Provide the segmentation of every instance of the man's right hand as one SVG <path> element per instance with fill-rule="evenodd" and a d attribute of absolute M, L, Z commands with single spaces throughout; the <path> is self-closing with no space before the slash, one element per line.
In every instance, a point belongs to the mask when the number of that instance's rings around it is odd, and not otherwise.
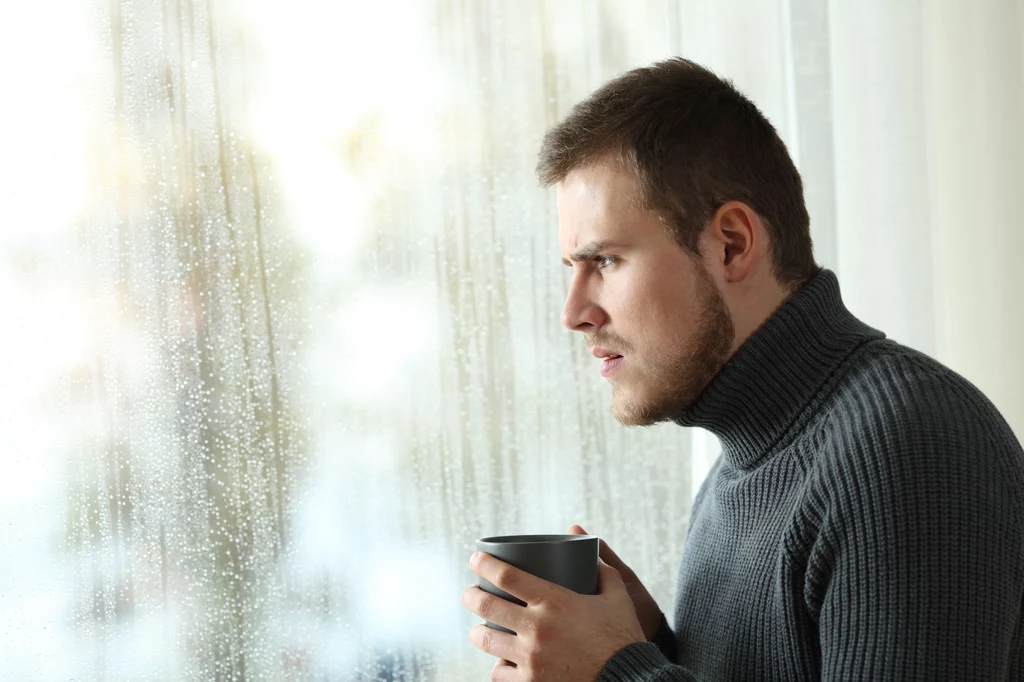
<path fill-rule="evenodd" d="M 602 538 L 600 542 L 599 555 L 600 559 L 618 571 L 624 582 L 627 592 L 631 598 L 639 621 L 648 640 L 652 640 L 657 631 L 662 619 L 662 613 L 656 602 L 631 569 L 623 563 Z M 568 534 L 587 535 L 586 531 L 578 525 L 573 525 L 568 530 Z"/>

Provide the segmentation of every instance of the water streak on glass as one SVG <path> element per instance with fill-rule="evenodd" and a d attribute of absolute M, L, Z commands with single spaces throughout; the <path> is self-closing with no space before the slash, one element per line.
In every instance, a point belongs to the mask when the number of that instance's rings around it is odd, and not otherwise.
<path fill-rule="evenodd" d="M 46 353 L 56 368 L 42 402 L 56 434 L 48 440 L 22 435 L 48 473 L 19 508 L 51 531 L 13 535 L 0 548 L 20 556 L 8 575 L 35 575 L 0 593 L 4 627 L 21 643 L 0 655 L 0 676 L 13 679 L 266 680 L 483 680 L 494 661 L 468 643 L 468 628 L 481 621 L 460 606 L 461 589 L 476 580 L 465 565 L 477 537 L 511 533 L 562 533 L 574 522 L 607 539 L 669 610 L 691 492 L 690 433 L 673 426 L 626 430 L 609 416 L 609 391 L 584 343 L 558 324 L 567 282 L 559 251 L 553 193 L 538 187 L 533 171 L 541 136 L 578 100 L 612 75 L 678 51 L 680 12 L 675 2 L 268 2 L 235 3 L 210 0 L 113 0 L 95 3 L 61 29 L 81 46 L 79 62 L 66 65 L 79 105 L 53 118 L 81 128 L 81 147 L 64 151 L 83 188 L 73 215 L 45 238 L 29 224 L 6 243 L 4 277 L 49 284 L 58 303 L 51 327 L 68 340 Z M 46 633 L 32 625 L 46 603 Z"/>

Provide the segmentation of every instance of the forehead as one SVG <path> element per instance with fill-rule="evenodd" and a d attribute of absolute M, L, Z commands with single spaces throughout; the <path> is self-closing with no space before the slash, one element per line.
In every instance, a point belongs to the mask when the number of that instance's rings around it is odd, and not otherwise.
<path fill-rule="evenodd" d="M 588 242 L 595 240 L 610 240 L 621 241 L 629 235 L 631 224 L 635 223 L 640 212 L 636 200 L 638 192 L 634 176 L 611 162 L 604 161 L 571 170 L 557 186 L 557 197 L 560 246 L 565 250 L 571 251 Z"/>

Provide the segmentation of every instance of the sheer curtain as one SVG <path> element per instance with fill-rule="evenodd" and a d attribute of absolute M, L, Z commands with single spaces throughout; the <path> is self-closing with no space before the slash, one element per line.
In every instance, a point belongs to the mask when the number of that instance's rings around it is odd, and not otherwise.
<path fill-rule="evenodd" d="M 0 113 L 1 301 L 4 314 L 0 500 L 0 622 L 6 635 L 0 665 L 3 679 L 207 679 L 468 680 L 484 678 L 493 662 L 467 642 L 475 618 L 458 604 L 475 538 L 504 532 L 562 532 L 574 522 L 607 539 L 670 613 L 690 500 L 718 449 L 712 436 L 671 426 L 625 430 L 608 415 L 608 390 L 582 343 L 557 323 L 566 283 L 558 249 L 552 195 L 537 187 L 532 168 L 543 131 L 606 78 L 666 56 L 682 53 L 734 80 L 775 123 L 803 172 L 819 261 L 838 272 L 849 306 L 866 321 L 939 358 L 978 383 L 1022 434 L 1024 365 L 1013 343 L 1024 328 L 1010 261 L 1023 245 L 1010 202 L 1024 182 L 1022 3 L 823 3 L 810 0 L 698 2 L 239 2 L 205 0 L 67 1 L 6 5 L 0 12 L 0 90 L 11 104 Z"/>
<path fill-rule="evenodd" d="M 931 3 L 829 3 L 835 136 L 837 268 L 850 309 L 899 340 L 933 355 L 977 384 L 1000 409 L 1020 438 L 1024 435 L 1024 356 L 1018 351 L 1024 330 L 1023 286 L 1015 274 L 1017 255 L 1024 250 L 1024 233 L 1014 202 L 1024 182 L 1024 2 L 993 0 L 969 5 L 950 1 Z"/>

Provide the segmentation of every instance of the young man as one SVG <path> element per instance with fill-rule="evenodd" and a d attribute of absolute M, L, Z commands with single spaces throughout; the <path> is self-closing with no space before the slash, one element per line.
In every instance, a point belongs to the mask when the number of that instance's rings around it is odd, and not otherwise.
<path fill-rule="evenodd" d="M 582 333 L 612 389 L 612 412 L 626 426 L 668 421 L 709 429 L 721 439 L 722 453 L 695 498 L 678 578 L 673 628 L 634 574 L 602 542 L 601 595 L 576 596 L 484 555 L 473 569 L 528 603 L 525 607 L 467 590 L 466 606 L 520 635 L 474 629 L 473 643 L 499 657 L 492 680 L 702 681 L 707 680 L 1024 680 L 1024 451 L 995 407 L 968 381 L 927 356 L 889 340 L 854 317 L 843 305 L 836 276 L 814 264 L 800 177 L 777 133 L 755 106 L 728 83 L 690 61 L 674 59 L 630 72 L 602 86 L 546 135 L 537 168 L 543 184 L 557 186 L 560 245 L 573 276 L 561 319 L 567 328 Z"/>

